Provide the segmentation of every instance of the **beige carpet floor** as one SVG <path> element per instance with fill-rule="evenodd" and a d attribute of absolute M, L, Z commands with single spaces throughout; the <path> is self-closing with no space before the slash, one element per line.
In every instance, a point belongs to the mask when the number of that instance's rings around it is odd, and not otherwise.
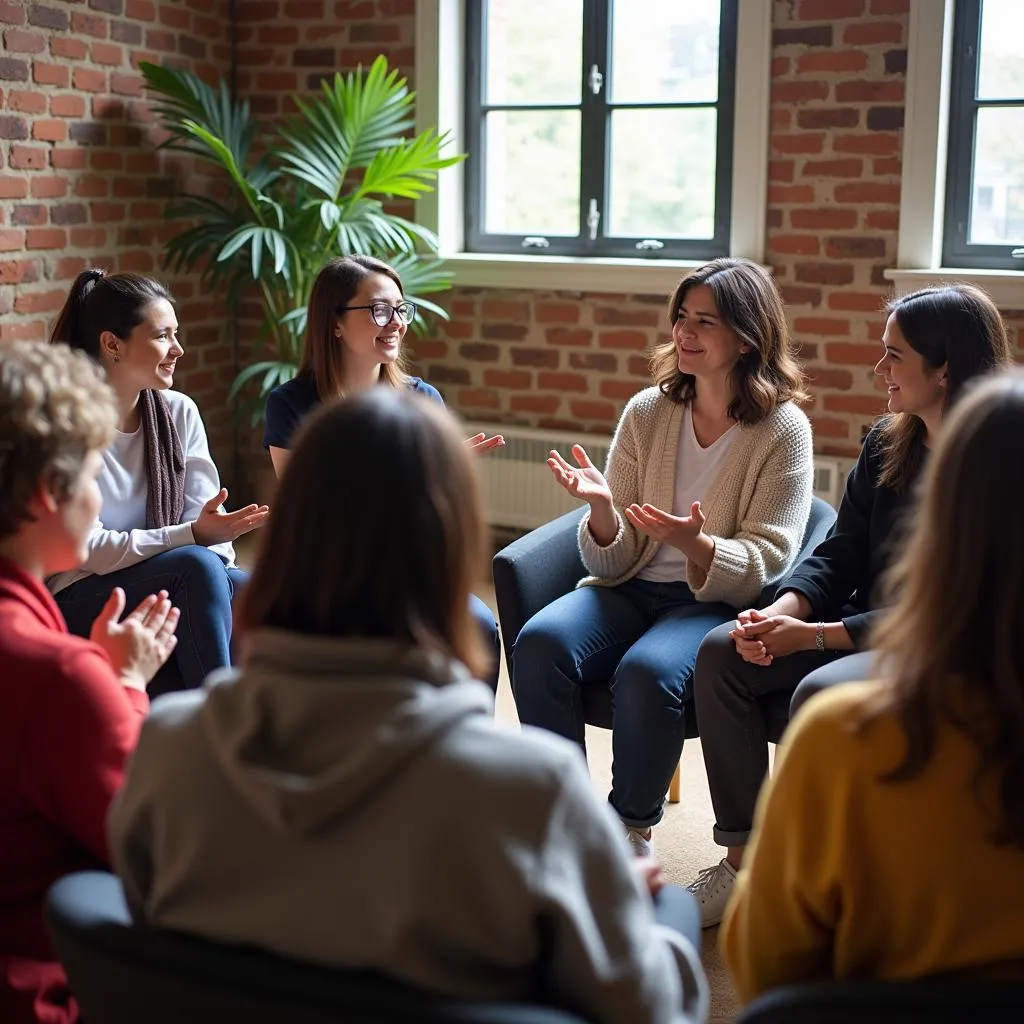
<path fill-rule="evenodd" d="M 718 861 L 724 853 L 712 840 L 713 815 L 699 739 L 686 742 L 682 758 L 681 799 L 680 804 L 669 804 L 662 823 L 654 830 L 656 852 L 670 881 L 684 885 L 693 880 L 699 870 Z M 709 1020 L 712 1024 L 727 1024 L 735 1019 L 737 1006 L 730 977 L 718 950 L 718 928 L 704 931 L 701 958 L 710 987 L 711 1005 Z M 609 791 L 611 758 L 610 731 L 587 727 L 588 760 L 596 792 L 605 800 Z M 519 722 L 503 660 L 497 698 L 497 717 L 511 723 Z M 480 596 L 493 605 L 493 595 L 481 590 Z"/>

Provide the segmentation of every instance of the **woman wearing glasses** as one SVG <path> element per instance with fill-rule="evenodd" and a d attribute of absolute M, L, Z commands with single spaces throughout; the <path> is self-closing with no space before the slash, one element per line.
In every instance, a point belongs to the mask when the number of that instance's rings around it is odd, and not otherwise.
<path fill-rule="evenodd" d="M 295 431 L 308 414 L 324 402 L 366 391 L 378 384 L 415 391 L 443 404 L 441 394 L 425 381 L 404 371 L 401 343 L 416 312 L 415 304 L 404 299 L 402 280 L 392 267 L 373 257 L 357 254 L 332 259 L 324 266 L 313 285 L 308 303 L 305 341 L 298 376 L 272 390 L 266 401 L 264 447 L 269 451 L 277 478 L 283 474 Z M 491 685 L 496 688 L 500 649 L 495 618 L 483 601 L 473 595 L 470 608 L 484 630 L 494 657 Z M 504 444 L 502 436 L 477 435 L 466 442 L 479 453 Z"/>

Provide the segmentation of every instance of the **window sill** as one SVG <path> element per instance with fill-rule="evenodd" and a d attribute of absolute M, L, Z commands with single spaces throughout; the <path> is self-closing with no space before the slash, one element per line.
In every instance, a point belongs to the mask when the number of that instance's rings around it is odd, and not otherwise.
<path fill-rule="evenodd" d="M 884 272 L 885 279 L 893 282 L 897 294 L 903 294 L 931 285 L 962 283 L 972 284 L 985 290 L 1001 309 L 1024 309 L 1024 272 L 1004 270 L 958 270 L 954 268 L 940 268 L 932 270 L 918 269 L 889 269 Z"/>
<path fill-rule="evenodd" d="M 668 298 L 681 278 L 690 270 L 703 265 L 703 261 L 655 260 L 542 256 L 526 256 L 480 253 L 456 253 L 444 257 L 446 268 L 454 273 L 454 286 L 555 291 L 593 292 L 653 295 Z"/>

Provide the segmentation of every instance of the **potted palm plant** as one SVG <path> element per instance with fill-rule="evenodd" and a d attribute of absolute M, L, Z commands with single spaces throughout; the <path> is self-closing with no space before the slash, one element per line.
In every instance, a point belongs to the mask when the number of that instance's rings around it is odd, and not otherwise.
<path fill-rule="evenodd" d="M 240 369 L 230 390 L 233 402 L 245 393 L 258 421 L 266 392 L 296 373 L 305 327 L 306 306 L 312 282 L 326 258 L 357 251 L 383 258 L 398 270 L 418 308 L 446 317 L 444 310 L 423 297 L 451 286 L 437 256 L 438 240 L 432 231 L 388 209 L 387 200 L 414 199 L 434 188 L 437 172 L 462 160 L 463 155 L 442 155 L 449 137 L 432 129 L 412 136 L 414 95 L 403 78 L 379 56 L 364 74 L 362 67 L 322 83 L 320 96 L 294 101 L 298 111 L 261 136 L 248 104 L 232 98 L 223 80 L 215 89 L 190 72 L 144 62 L 139 65 L 149 90 L 158 96 L 153 108 L 168 136 L 162 147 L 184 151 L 213 166 L 225 182 L 217 197 L 184 193 L 167 209 L 168 218 L 182 221 L 182 230 L 168 243 L 165 262 L 171 271 L 187 271 L 201 265 L 206 286 L 225 285 L 232 300 L 249 287 L 257 288 L 262 310 L 260 360 Z M 258 389 L 245 387 L 258 380 Z"/>

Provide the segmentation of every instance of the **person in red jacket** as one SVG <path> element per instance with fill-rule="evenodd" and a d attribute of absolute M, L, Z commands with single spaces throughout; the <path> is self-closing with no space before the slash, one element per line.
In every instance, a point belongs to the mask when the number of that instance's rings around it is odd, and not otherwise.
<path fill-rule="evenodd" d="M 148 707 L 146 685 L 174 648 L 178 614 L 163 592 L 149 596 L 123 620 L 124 592 L 115 589 L 86 640 L 70 635 L 58 607 L 44 585 L 44 577 L 79 565 L 101 501 L 96 481 L 103 449 L 113 437 L 116 418 L 114 396 L 92 360 L 61 345 L 17 343 L 0 346 L 0 1020 L 6 1024 L 69 1024 L 77 1019 L 77 1007 L 45 933 L 40 908 L 49 885 L 67 872 L 107 864 L 105 817 Z"/>

